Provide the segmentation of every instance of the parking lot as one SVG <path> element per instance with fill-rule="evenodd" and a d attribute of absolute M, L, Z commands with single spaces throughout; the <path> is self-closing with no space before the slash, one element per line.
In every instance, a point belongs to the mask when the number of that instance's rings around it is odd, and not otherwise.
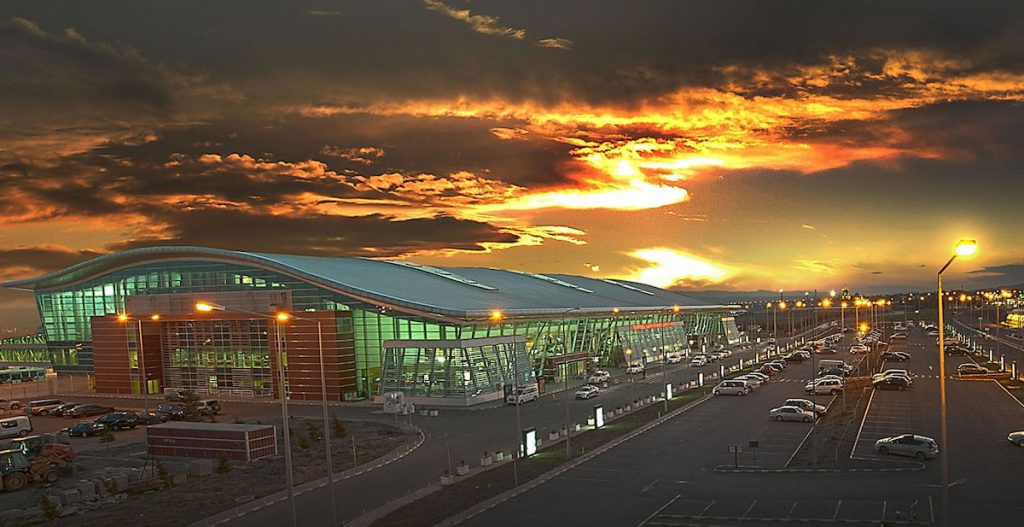
<path fill-rule="evenodd" d="M 934 523 L 933 505 L 930 497 L 921 497 L 887 500 L 841 499 L 726 499 L 712 500 L 680 497 L 669 501 L 664 508 L 643 522 L 642 526 L 677 525 L 753 525 L 761 522 L 782 523 L 792 522 L 807 525 L 859 524 L 874 525 L 887 522 L 901 521 L 910 522 L 914 525 L 930 525 Z"/>

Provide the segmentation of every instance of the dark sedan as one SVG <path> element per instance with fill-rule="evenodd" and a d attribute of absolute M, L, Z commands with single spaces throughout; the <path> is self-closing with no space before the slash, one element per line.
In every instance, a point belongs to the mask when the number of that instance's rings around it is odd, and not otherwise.
<path fill-rule="evenodd" d="M 107 406 L 103 406 L 95 404 L 85 404 L 83 405 L 79 405 L 65 412 L 64 416 L 68 418 L 77 418 L 94 416 L 106 414 L 114 411 L 114 408 Z"/>
<path fill-rule="evenodd" d="M 115 431 L 119 431 L 129 429 L 133 429 L 137 426 L 138 422 L 136 414 L 131 412 L 114 412 L 103 415 L 94 422 L 102 424 Z"/>
<path fill-rule="evenodd" d="M 880 355 L 883 361 L 892 361 L 901 362 L 905 361 L 909 359 L 909 355 L 903 353 L 897 352 L 888 351 Z"/>
<path fill-rule="evenodd" d="M 909 384 L 905 378 L 897 376 L 889 376 L 891 377 L 886 377 L 873 382 L 874 389 L 891 389 L 904 390 L 908 388 Z"/>
<path fill-rule="evenodd" d="M 97 435 L 107 428 L 106 426 L 100 423 L 89 421 L 83 421 L 75 424 L 65 429 L 68 435 L 72 437 L 88 437 Z"/>
<path fill-rule="evenodd" d="M 164 423 L 168 420 L 168 416 L 165 414 L 141 411 L 136 413 L 137 424 L 145 426 Z"/>

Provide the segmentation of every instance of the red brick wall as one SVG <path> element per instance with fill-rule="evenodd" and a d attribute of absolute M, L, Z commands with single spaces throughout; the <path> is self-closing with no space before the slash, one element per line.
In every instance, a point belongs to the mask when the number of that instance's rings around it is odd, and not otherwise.
<path fill-rule="evenodd" d="M 324 373 L 327 389 L 327 399 L 333 401 L 341 400 L 343 392 L 355 390 L 354 356 L 352 349 L 339 349 L 336 333 L 336 312 L 308 312 L 301 315 L 305 320 L 294 319 L 284 324 L 285 350 L 287 355 L 289 392 L 290 398 L 298 400 L 321 400 L 320 353 L 316 320 L 320 321 L 322 328 Z M 274 334 L 276 324 L 271 324 L 271 344 L 273 368 L 277 368 Z"/>
<path fill-rule="evenodd" d="M 93 339 L 93 356 L 96 379 L 96 391 L 100 393 L 128 394 L 132 392 L 127 338 L 132 322 L 126 330 L 126 324 L 117 320 L 115 316 L 95 317 L 91 318 Z"/>
<path fill-rule="evenodd" d="M 147 327 L 144 331 L 143 340 L 142 358 L 139 363 L 141 369 L 144 364 L 146 379 L 151 380 L 161 380 L 161 389 L 163 386 L 163 372 L 162 345 L 160 333 L 145 334 L 150 331 L 159 331 L 157 323 L 144 323 L 144 326 L 154 326 L 153 330 Z"/>

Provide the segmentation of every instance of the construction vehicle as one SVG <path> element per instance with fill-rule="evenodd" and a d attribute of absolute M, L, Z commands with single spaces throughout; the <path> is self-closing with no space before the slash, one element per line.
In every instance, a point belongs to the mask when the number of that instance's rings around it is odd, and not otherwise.
<path fill-rule="evenodd" d="M 11 450 L 20 450 L 30 461 L 40 457 L 56 457 L 62 459 L 65 464 L 75 460 L 76 454 L 70 444 L 69 435 L 65 432 L 57 432 L 23 437 L 12 440 L 7 448 Z"/>
<path fill-rule="evenodd" d="M 8 492 L 15 492 L 23 489 L 31 482 L 55 483 L 60 477 L 57 467 L 67 464 L 62 457 L 51 455 L 38 457 L 31 460 L 20 450 L 5 450 L 0 452 L 0 481 L 4 490 Z"/>

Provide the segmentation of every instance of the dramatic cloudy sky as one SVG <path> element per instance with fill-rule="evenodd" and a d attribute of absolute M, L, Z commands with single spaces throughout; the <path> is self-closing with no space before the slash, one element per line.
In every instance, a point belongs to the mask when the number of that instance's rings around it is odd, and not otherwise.
<path fill-rule="evenodd" d="M 979 257 L 956 265 L 950 280 L 971 284 L 1024 282 L 1024 163 L 1024 4 L 1017 2 L 882 2 L 498 0 L 252 1 L 6 1 L 0 14 L 0 279 L 37 275 L 98 254 L 131 247 L 182 244 L 301 254 L 391 257 L 438 265 L 500 267 L 637 279 L 662 286 L 732 289 L 926 287 L 958 237 L 973 236 L 981 243 Z M 31 298 L 4 291 L 0 308 L 10 322 L 33 314 Z"/>

